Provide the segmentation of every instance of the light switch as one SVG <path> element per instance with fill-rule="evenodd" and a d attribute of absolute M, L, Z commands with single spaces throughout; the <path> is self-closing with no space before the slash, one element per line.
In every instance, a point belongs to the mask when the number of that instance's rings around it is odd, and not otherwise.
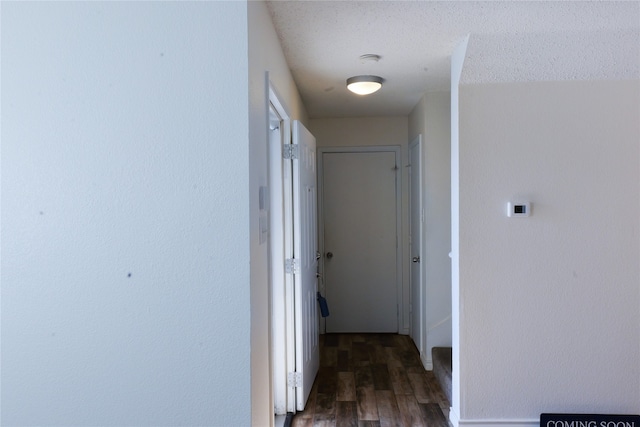
<path fill-rule="evenodd" d="M 509 202 L 507 206 L 507 213 L 508 217 L 526 217 L 530 216 L 530 202 Z"/>
<path fill-rule="evenodd" d="M 269 208 L 269 200 L 268 187 L 264 186 L 260 186 L 259 189 L 259 209 L 262 210 L 268 210 Z"/>

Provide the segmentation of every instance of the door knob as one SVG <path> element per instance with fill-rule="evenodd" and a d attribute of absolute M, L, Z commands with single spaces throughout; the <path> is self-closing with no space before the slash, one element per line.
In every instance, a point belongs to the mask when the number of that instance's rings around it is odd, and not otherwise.
<path fill-rule="evenodd" d="M 331 252 L 327 252 L 326 254 L 326 258 L 329 259 L 331 259 L 333 257 L 333 253 Z"/>
<path fill-rule="evenodd" d="M 420 257 L 413 257 L 412 260 L 412 262 L 417 263 L 421 262 L 420 261 Z"/>

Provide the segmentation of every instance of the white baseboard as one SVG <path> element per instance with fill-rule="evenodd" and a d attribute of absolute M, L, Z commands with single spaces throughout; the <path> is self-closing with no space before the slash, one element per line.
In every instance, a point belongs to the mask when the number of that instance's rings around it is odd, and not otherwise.
<path fill-rule="evenodd" d="M 449 424 L 450 427 L 458 427 L 459 422 L 459 418 L 456 412 L 454 412 L 453 407 L 449 407 L 449 414 L 448 418 Z"/>
<path fill-rule="evenodd" d="M 450 424 L 454 427 L 539 427 L 539 419 L 460 419 L 459 415 L 450 407 L 449 416 Z"/>
<path fill-rule="evenodd" d="M 424 368 L 429 371 L 432 371 L 433 369 L 433 364 L 432 360 L 425 356 L 427 355 L 421 353 L 420 358 Z"/>
<path fill-rule="evenodd" d="M 283 427 L 285 423 L 286 419 L 286 415 L 275 415 L 274 422 L 274 427 Z"/>
<path fill-rule="evenodd" d="M 477 427 L 538 427 L 540 423 L 539 424 L 539 419 L 529 420 L 531 419 L 489 419 L 477 420 L 470 419 L 466 420 L 458 420 L 458 427 L 470 426 Z"/>

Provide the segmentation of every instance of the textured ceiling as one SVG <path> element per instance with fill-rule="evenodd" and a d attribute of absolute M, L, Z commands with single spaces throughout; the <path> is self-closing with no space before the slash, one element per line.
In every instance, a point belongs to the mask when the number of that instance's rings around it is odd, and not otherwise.
<path fill-rule="evenodd" d="M 461 83 L 588 79 L 623 79 L 640 77 L 640 1 L 615 2 L 559 1 L 495 1 L 267 1 L 268 6 L 288 63 L 309 114 L 312 118 L 393 115 L 407 115 L 425 92 L 449 90 L 450 78 L 450 57 L 455 47 L 466 35 L 470 36 Z M 355 96 L 346 90 L 345 82 L 348 77 L 363 74 L 379 75 L 386 80 L 380 92 L 364 97 Z M 359 57 L 364 54 L 378 54 L 383 58 L 378 62 L 361 63 Z"/>

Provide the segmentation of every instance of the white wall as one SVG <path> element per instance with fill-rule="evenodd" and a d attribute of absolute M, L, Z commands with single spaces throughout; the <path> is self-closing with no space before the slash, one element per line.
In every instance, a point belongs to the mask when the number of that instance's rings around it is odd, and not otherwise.
<path fill-rule="evenodd" d="M 271 349 L 269 345 L 271 326 L 270 295 L 268 261 L 268 242 L 260 243 L 259 224 L 260 213 L 259 202 L 259 186 L 268 187 L 267 145 L 268 141 L 268 88 L 266 76 L 267 71 L 271 83 L 288 109 L 289 117 L 305 122 L 307 115 L 291 76 L 265 3 L 261 1 L 249 1 L 248 5 L 249 39 L 249 110 L 250 166 L 249 170 L 251 265 L 251 392 L 252 426 L 266 426 L 273 422 L 274 407 L 271 397 L 272 386 L 271 371 Z"/>
<path fill-rule="evenodd" d="M 318 147 L 374 146 L 399 145 L 401 149 L 402 179 L 401 187 L 402 195 L 402 242 L 408 242 L 408 171 L 404 166 L 408 164 L 408 117 L 366 117 L 364 118 L 333 118 L 311 119 L 309 123 L 309 129 L 316 138 Z M 404 244 L 402 248 L 402 318 L 399 327 L 400 333 L 408 334 L 410 325 L 409 309 L 410 285 L 408 245 Z"/>
<path fill-rule="evenodd" d="M 50 3 L 2 2 L 2 284 L 2 425 L 136 425 L 250 425 L 250 398 L 249 175 L 247 88 L 247 6 L 244 2 L 154 3 Z"/>
<path fill-rule="evenodd" d="M 309 122 L 309 128 L 316 137 L 318 146 L 329 147 L 397 145 L 408 148 L 407 136 L 408 118 L 403 116 L 395 116 L 393 117 L 364 117 L 342 118 L 312 118 Z"/>
<path fill-rule="evenodd" d="M 464 85 L 460 87 L 459 194 L 459 263 L 460 344 L 460 424 L 478 422 L 494 426 L 496 421 L 515 424 L 517 419 L 537 426 L 540 412 L 640 413 L 640 81 L 562 82 Z M 509 200 L 530 200 L 533 214 L 528 218 L 507 218 L 505 208 Z"/>
<path fill-rule="evenodd" d="M 451 249 L 451 174 L 450 149 L 451 143 L 450 92 L 435 92 L 425 94 L 409 115 L 409 140 L 412 141 L 418 134 L 423 134 L 423 192 L 424 226 L 423 245 L 424 249 L 421 265 L 423 278 L 424 298 L 423 304 L 425 313 L 426 341 L 420 350 L 423 363 L 428 369 L 432 368 L 431 349 L 435 346 L 451 346 L 451 260 L 449 256 Z"/>

